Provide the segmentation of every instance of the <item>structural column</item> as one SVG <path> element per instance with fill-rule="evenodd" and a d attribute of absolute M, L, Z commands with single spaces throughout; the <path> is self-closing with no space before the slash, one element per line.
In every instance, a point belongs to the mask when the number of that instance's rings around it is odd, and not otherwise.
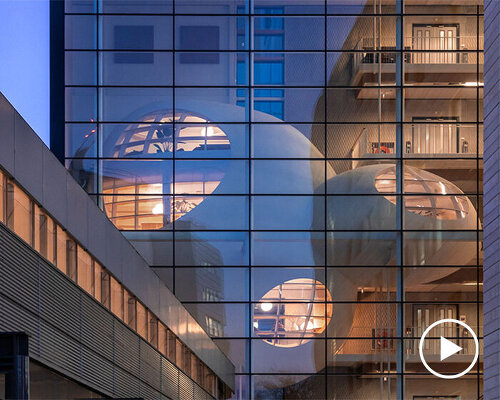
<path fill-rule="evenodd" d="M 29 356 L 28 337 L 25 333 L 19 332 L 12 333 L 0 333 L 0 373 L 5 373 L 5 399 L 18 399 L 23 400 L 29 398 Z"/>
<path fill-rule="evenodd" d="M 484 69 L 485 84 L 484 89 L 484 400 L 500 399 L 500 27 L 500 0 L 485 0 L 484 21 L 485 38 L 484 49 L 485 54 Z"/>

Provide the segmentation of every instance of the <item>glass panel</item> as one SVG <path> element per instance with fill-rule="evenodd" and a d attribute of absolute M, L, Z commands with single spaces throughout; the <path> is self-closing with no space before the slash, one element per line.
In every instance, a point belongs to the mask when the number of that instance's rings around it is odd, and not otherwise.
<path fill-rule="evenodd" d="M 245 73 L 248 69 L 248 54 L 244 53 L 214 52 L 192 52 L 176 52 L 176 64 L 181 66 L 175 72 L 176 85 L 185 86 L 212 86 L 235 85 L 248 85 L 248 80 Z"/>
<path fill-rule="evenodd" d="M 405 209 L 404 218 L 404 228 L 414 230 L 422 229 L 443 230 L 474 230 L 477 226 L 477 215 L 474 205 L 467 196 L 425 195 L 404 196 Z"/>
<path fill-rule="evenodd" d="M 248 268 L 229 268 L 213 267 L 211 268 L 177 268 L 175 276 L 176 281 L 175 288 L 175 295 L 182 301 L 197 301 L 208 302 L 231 301 L 248 301 L 248 289 L 247 285 L 248 279 Z"/>
<path fill-rule="evenodd" d="M 347 196 L 335 195 L 337 196 L 329 196 L 327 200 L 327 228 L 331 230 L 393 230 L 397 228 L 397 222 L 398 218 L 396 205 L 387 200 L 390 196 L 383 197 L 376 195 L 369 195 Z"/>
<path fill-rule="evenodd" d="M 428 53 L 422 53 L 421 59 L 428 63 L 439 61 L 441 54 L 434 50 L 444 50 L 446 51 L 459 50 L 465 51 L 470 50 L 483 49 L 482 25 L 478 36 L 477 20 L 475 16 L 462 16 L 459 18 L 453 16 L 441 15 L 434 15 L 423 17 L 409 17 L 405 18 L 405 24 L 404 28 L 405 32 L 404 43 L 405 49 L 420 50 L 432 50 Z M 418 11 L 420 14 L 425 9 L 429 10 L 432 8 L 426 7 L 422 7 Z M 425 40 L 418 40 L 420 34 Z M 437 11 L 437 14 L 441 14 L 444 10 Z M 455 57 L 449 57 L 450 62 Z"/>
<path fill-rule="evenodd" d="M 293 16 L 257 16 L 253 17 L 254 31 L 254 42 L 255 50 L 320 50 L 324 49 L 325 43 L 325 27 L 324 18 L 319 17 Z M 287 36 L 287 40 L 279 40 L 280 36 L 285 37 L 284 30 L 289 31 L 300 31 L 300 35 Z M 274 33 L 270 36 L 269 31 Z"/>
<path fill-rule="evenodd" d="M 213 158 L 248 157 L 248 126 L 241 124 L 205 124 L 205 118 L 193 115 L 185 114 L 184 119 L 185 121 L 189 120 L 195 122 L 191 124 L 176 124 L 176 158 Z"/>
<path fill-rule="evenodd" d="M 385 88 L 382 90 L 372 88 L 352 89 L 331 88 L 327 90 L 327 122 L 392 122 L 396 121 L 396 105 L 395 98 L 400 95 L 399 89 L 389 88 Z"/>
<path fill-rule="evenodd" d="M 171 13 L 172 11 L 173 0 L 148 0 L 147 4 L 141 0 L 102 0 L 102 13 L 115 13 L 134 14 L 149 13 L 153 14 L 158 13 Z"/>
<path fill-rule="evenodd" d="M 479 0 L 465 0 L 458 3 L 451 1 L 443 2 L 439 0 L 432 0 L 425 3 L 425 5 L 422 4 L 409 2 L 405 4 L 404 9 L 405 13 L 432 14 L 470 14 L 483 13 L 483 2 Z M 472 17 L 467 20 L 471 21 Z"/>
<path fill-rule="evenodd" d="M 476 241 L 476 232 L 459 232 L 461 231 L 449 232 L 443 231 L 441 232 L 406 232 L 404 235 L 404 261 L 405 265 L 432 265 L 436 266 L 443 265 L 459 265 L 463 266 L 470 265 L 477 265 L 478 259 L 478 247 Z"/>
<path fill-rule="evenodd" d="M 293 348 L 307 344 L 310 338 L 325 336 L 325 330 L 332 317 L 333 304 L 324 304 L 332 299 L 330 293 L 322 283 L 314 279 L 304 278 L 298 278 L 281 282 L 263 295 L 258 303 L 253 305 L 253 336 L 263 338 L 267 343 L 276 347 Z"/>
<path fill-rule="evenodd" d="M 96 85 L 97 70 L 96 53 L 93 51 L 81 51 L 77 52 L 65 51 L 65 85 Z"/>
<path fill-rule="evenodd" d="M 174 189 L 176 196 L 185 194 L 192 195 L 197 195 L 204 197 L 213 193 L 218 194 L 244 194 L 248 193 L 248 162 L 237 160 L 175 160 L 175 185 Z"/>
<path fill-rule="evenodd" d="M 148 341 L 153 347 L 157 348 L 158 346 L 158 320 L 152 313 L 148 311 L 149 325 L 148 334 Z"/>
<path fill-rule="evenodd" d="M 78 272 L 78 285 L 84 289 L 88 293 L 92 295 L 94 291 L 93 284 L 93 274 L 92 259 L 89 253 L 83 250 L 79 245 L 77 249 L 78 255 L 78 266 L 77 264 Z"/>
<path fill-rule="evenodd" d="M 453 129 L 454 127 L 450 120 L 469 122 L 473 122 L 478 121 L 477 109 L 478 105 L 477 89 L 469 87 L 453 87 L 449 88 L 413 88 L 404 90 L 405 121 L 423 120 L 427 123 L 426 117 L 432 116 L 438 123 L 440 118 L 449 123 L 448 128 Z M 440 126 L 438 132 L 433 132 L 430 125 L 428 135 L 433 137 L 440 134 Z M 425 126 L 420 128 L 425 130 Z M 432 147 L 428 150 L 432 152 Z"/>
<path fill-rule="evenodd" d="M 465 158 L 469 158 L 476 157 L 478 150 L 478 139 L 482 141 L 482 128 L 474 124 L 459 124 L 457 119 L 437 118 L 414 118 L 413 123 L 404 125 L 404 156 L 410 158 L 426 158 L 440 156 L 440 157 Z M 427 164 L 431 168 L 433 161 L 429 160 L 420 162 Z M 472 169 L 474 163 L 461 160 L 456 162 L 466 162 Z M 440 163 L 446 163 L 450 164 L 454 161 L 439 160 Z M 482 153 L 482 144 L 479 144 L 479 153 Z M 434 165 L 438 162 L 434 161 Z"/>
<path fill-rule="evenodd" d="M 253 63 L 254 85 L 280 85 L 301 86 L 324 86 L 325 74 L 325 68 L 324 55 L 321 53 L 315 53 L 311 52 L 303 53 L 296 52 L 278 53 L 274 52 L 270 53 L 260 52 L 254 54 Z"/>
<path fill-rule="evenodd" d="M 65 147 L 66 145 L 65 153 L 66 157 L 71 158 L 76 157 L 81 158 L 83 157 L 88 158 L 97 156 L 97 126 L 94 124 L 65 124 Z"/>
<path fill-rule="evenodd" d="M 213 122 L 220 123 L 226 122 L 231 123 L 247 122 L 249 113 L 248 110 L 248 89 L 240 88 L 184 88 L 183 87 L 175 89 L 175 102 L 178 109 L 196 113 L 208 113 L 207 117 Z M 213 109 L 216 105 L 216 110 Z"/>
<path fill-rule="evenodd" d="M 475 373 L 471 373 L 464 376 L 457 380 L 446 380 L 432 376 L 426 372 L 424 376 L 418 374 L 414 375 L 408 374 L 404 376 L 405 398 L 411 398 L 427 400 L 454 400 L 477 399 L 481 398 L 482 388 L 482 378 L 479 379 Z M 433 395 L 429 398 L 429 388 L 433 388 Z M 448 362 L 443 364 L 449 364 Z"/>
<path fill-rule="evenodd" d="M 119 318 L 123 320 L 124 318 L 124 307 L 123 300 L 124 302 L 123 290 L 122 285 L 111 276 L 111 284 L 110 282 L 111 290 L 111 312 Z"/>
<path fill-rule="evenodd" d="M 188 303 L 184 305 L 187 309 L 205 329 L 208 334 L 212 337 L 219 337 L 240 338 L 248 336 L 248 310 L 249 308 L 247 304 L 216 303 L 212 303 L 196 304 Z M 197 282 L 198 286 L 201 283 Z"/>
<path fill-rule="evenodd" d="M 388 13 L 396 13 L 396 0 L 384 0 L 382 3 L 376 0 L 365 0 L 361 1 L 345 0 L 327 0 L 327 10 L 328 14 L 362 14 L 367 12 L 371 14 Z"/>
<path fill-rule="evenodd" d="M 371 163 L 366 160 L 350 160 L 350 158 L 386 159 L 394 158 L 397 152 L 396 139 L 396 125 L 390 124 L 365 124 L 327 124 L 327 156 L 335 158 L 343 158 L 343 160 L 335 160 L 331 161 L 332 166 L 337 173 L 352 169 L 369 164 Z M 319 147 L 324 135 L 319 127 L 312 133 L 312 140 Z"/>
<path fill-rule="evenodd" d="M 297 123 L 324 122 L 324 109 L 317 106 L 318 101 L 323 91 L 319 88 L 290 88 L 276 89 L 274 86 L 266 89 L 262 88 L 257 89 L 253 89 L 253 100 L 255 111 L 253 117 L 254 121 L 263 123 L 284 122 Z"/>
<path fill-rule="evenodd" d="M 360 302 L 384 302 L 396 300 L 397 280 L 398 268 L 356 267 L 336 267 L 334 268 L 328 268 L 327 276 L 328 282 L 327 287 L 331 292 L 334 301 L 345 302 L 353 301 Z M 343 305 L 340 304 L 334 304 L 334 318 L 337 313 L 336 310 Z M 422 280 L 426 274 L 421 274 Z"/>
<path fill-rule="evenodd" d="M 102 267 L 98 262 L 94 261 L 94 296 L 96 300 L 102 303 L 103 296 L 103 286 L 102 273 L 103 275 Z"/>
<path fill-rule="evenodd" d="M 295 158 L 310 158 L 308 157 L 320 158 L 324 156 L 317 149 L 324 149 L 324 124 L 253 124 L 252 129 L 253 157 L 260 158 L 284 158 L 288 159 Z M 306 140 L 312 137 L 312 141 Z"/>
<path fill-rule="evenodd" d="M 168 328 L 167 330 L 166 326 L 159 322 L 158 327 L 158 350 L 165 356 L 167 356 L 167 334 Z"/>
<path fill-rule="evenodd" d="M 246 22 L 244 17 L 239 17 L 216 15 L 205 16 L 201 15 L 192 15 L 188 16 L 176 16 L 175 20 L 176 26 L 176 50 L 206 51 L 229 50 L 237 50 L 237 41 L 233 40 L 236 36 L 234 30 L 234 26 L 240 26 Z M 213 53 L 212 57 L 207 55 L 201 58 L 196 57 L 188 57 L 186 55 L 180 54 L 180 64 L 217 64 L 217 53 Z M 240 49 L 247 46 L 240 44 Z M 194 14 L 198 14 L 197 10 Z"/>
<path fill-rule="evenodd" d="M 100 19 L 100 49 L 123 50 L 165 50 L 172 49 L 172 16 L 153 16 L 155 15 L 143 16 L 134 15 L 132 16 L 114 15 L 112 16 L 101 16 Z"/>
<path fill-rule="evenodd" d="M 182 230 L 193 229 L 201 230 L 206 229 L 229 230 L 241 230 L 248 229 L 249 218 L 248 215 L 248 196 L 217 196 L 215 195 L 206 197 L 202 196 L 195 196 L 179 195 L 174 197 L 176 202 L 175 207 L 176 229 Z M 209 215 L 204 214 L 193 208 L 203 201 L 205 203 L 199 207 L 210 207 L 210 211 L 211 215 L 215 215 L 224 216 L 224 218 L 209 218 Z"/>
<path fill-rule="evenodd" d="M 143 305 L 139 302 L 136 303 L 137 311 L 137 333 L 146 340 L 148 339 L 148 327 L 149 323 L 148 318 L 148 312 L 144 305 Z"/>
<path fill-rule="evenodd" d="M 328 264 L 334 266 L 345 266 L 349 265 L 356 266 L 377 266 L 394 265 L 398 262 L 396 253 L 398 236 L 397 232 L 335 232 L 328 234 L 328 244 L 327 248 L 328 256 Z"/>
<path fill-rule="evenodd" d="M 280 400 L 284 398 L 291 399 L 326 399 L 325 390 L 326 386 L 325 381 L 325 376 L 319 375 L 290 375 L 255 375 L 252 377 L 254 396 L 254 400 Z"/>
<path fill-rule="evenodd" d="M 150 266 L 170 266 L 173 262 L 173 237 L 171 232 L 129 232 L 123 231 L 124 235 L 140 253 L 145 259 Z"/>
<path fill-rule="evenodd" d="M 370 399 L 382 397 L 384 399 L 394 399 L 397 393 L 397 389 L 401 384 L 401 378 L 393 374 L 387 372 L 383 374 L 379 373 L 375 374 L 359 375 L 355 376 L 351 375 L 343 375 L 339 374 L 331 375 L 326 376 L 328 393 L 335 398 L 342 398 L 348 392 L 348 396 L 355 396 L 355 398 L 365 398 Z M 413 399 L 411 396 L 407 398 Z"/>
<path fill-rule="evenodd" d="M 249 260 L 248 251 L 249 246 L 248 241 L 249 234 L 244 232 L 180 232 L 176 231 L 175 235 L 176 239 L 175 244 L 175 266 L 198 266 L 206 268 L 210 272 L 215 274 L 215 266 L 226 265 L 230 266 L 247 265 Z"/>
<path fill-rule="evenodd" d="M 72 280 L 76 282 L 77 280 L 77 245 L 75 241 L 67 235 L 66 242 L 66 273 L 68 277 Z"/>
<path fill-rule="evenodd" d="M 181 14 L 228 14 L 243 13 L 247 8 L 250 0 L 229 0 L 222 2 L 215 0 L 184 0 L 176 5 L 175 12 Z"/>
<path fill-rule="evenodd" d="M 451 51 L 457 49 L 454 42 L 450 47 L 447 42 L 449 38 L 434 38 L 437 43 L 430 48 L 433 52 L 426 52 L 418 51 L 410 53 L 404 53 L 405 66 L 404 81 L 405 84 L 414 86 L 425 85 L 440 85 L 469 86 L 482 86 L 484 82 L 482 71 L 482 67 L 484 63 L 484 57 L 482 53 L 478 54 L 473 52 Z M 478 62 L 480 66 L 479 85 L 477 77 L 477 66 Z M 414 44 L 412 49 L 419 50 L 428 50 L 426 49 L 420 49 L 418 44 Z M 470 38 L 462 38 L 462 40 L 468 42 L 474 39 Z M 413 38 L 414 43 L 419 40 L 418 38 Z"/>
<path fill-rule="evenodd" d="M 35 205 L 35 249 L 44 257 L 49 261 L 55 264 L 56 262 L 56 227 L 54 222 L 44 210 Z"/>
<path fill-rule="evenodd" d="M 276 347 L 270 344 L 266 340 L 260 339 L 252 339 L 252 372 L 260 374 L 267 373 L 280 374 L 278 373 L 301 374 L 307 374 L 319 372 L 325 367 L 325 340 L 321 338 L 316 339 L 311 339 L 306 343 L 292 349 Z M 289 343 L 294 343 L 296 339 L 288 339 Z M 285 348 L 287 340 L 283 338 L 283 343 Z"/>
<path fill-rule="evenodd" d="M 118 229 L 123 230 L 148 230 L 171 229 L 172 215 L 171 217 L 172 196 L 147 196 L 125 195 L 107 196 L 102 196 L 103 201 L 106 214 Z M 158 253 L 153 250 L 153 253 Z"/>
<path fill-rule="evenodd" d="M 253 229 L 260 230 L 295 230 L 324 229 L 325 218 L 324 213 L 325 200 L 323 196 L 292 196 L 283 195 L 279 196 L 253 196 L 252 201 Z M 293 211 L 291 210 L 301 210 L 293 218 L 289 218 Z"/>
<path fill-rule="evenodd" d="M 458 299 L 448 298 L 452 301 L 446 301 L 446 294 L 435 292 L 435 298 L 429 303 L 422 302 L 416 303 L 409 303 L 405 305 L 406 316 L 405 327 L 406 336 L 414 338 L 414 342 L 411 347 L 411 354 L 418 355 L 418 343 L 426 328 L 436 321 L 445 318 L 449 318 L 459 320 L 464 322 L 474 330 L 476 334 L 481 334 L 482 330 L 478 325 L 478 314 L 481 322 L 482 314 L 482 306 L 478 307 L 477 303 L 469 302 L 464 302 L 458 303 Z M 451 339 L 454 338 L 463 340 L 466 345 L 469 339 L 472 346 L 465 347 L 460 354 L 470 355 L 474 354 L 475 347 L 472 342 L 472 338 L 469 332 L 465 328 L 453 323 L 443 323 L 432 329 L 428 334 L 427 338 L 424 343 L 424 354 L 439 354 L 439 340 L 429 339 L 444 336 Z"/>
<path fill-rule="evenodd" d="M 65 13 L 92 13 L 96 12 L 96 0 L 65 0 Z"/>
<path fill-rule="evenodd" d="M 323 182 L 324 184 L 325 166 L 324 161 L 282 160 L 255 160 L 252 167 L 253 177 L 253 185 L 252 190 L 254 194 L 303 194 L 324 193 Z"/>
<path fill-rule="evenodd" d="M 33 224 L 33 204 L 30 198 L 17 186 L 11 182 L 7 182 L 6 224 L 11 229 L 25 241 L 30 244 L 32 244 Z"/>
<path fill-rule="evenodd" d="M 142 121 L 142 115 L 137 115 L 137 110 L 141 110 L 144 112 L 152 112 L 156 111 L 153 107 L 159 107 L 166 110 L 172 109 L 172 89 L 168 88 L 101 88 L 100 92 L 101 106 L 102 108 L 100 117 L 102 121 L 117 122 L 129 122 Z"/>
<path fill-rule="evenodd" d="M 88 122 L 93 122 L 97 120 L 97 92 L 95 88 L 72 87 L 65 89 L 66 93 L 66 100 L 65 117 L 67 121 Z"/>
<path fill-rule="evenodd" d="M 167 335 L 167 339 L 168 353 L 167 358 L 171 361 L 175 363 L 176 359 L 176 338 L 174 334 L 169 330 L 168 329 Z"/>
<path fill-rule="evenodd" d="M 108 85 L 141 86 L 139 85 L 166 86 L 172 84 L 172 54 L 164 52 L 143 52 L 139 53 L 130 51 L 114 52 L 105 51 L 100 53 L 100 62 L 101 68 L 100 73 L 101 85 Z"/>
<path fill-rule="evenodd" d="M 328 353 L 328 364 L 332 367 L 348 367 L 367 374 L 380 373 L 381 365 L 384 371 L 396 368 L 397 352 L 397 348 L 401 345 L 399 340 L 390 338 L 386 332 L 381 331 L 381 335 L 372 337 L 371 339 L 347 339 L 343 340 L 333 339 L 329 340 L 327 345 L 330 351 Z M 369 357 L 370 362 L 364 361 Z M 376 331 L 376 335 L 380 334 Z M 377 388 L 377 394 L 379 393 Z"/>
<path fill-rule="evenodd" d="M 66 167 L 72 176 L 83 189 L 88 193 L 95 193 L 97 190 L 97 161 L 93 159 L 66 159 Z"/>
<path fill-rule="evenodd" d="M 324 253 L 325 250 L 324 233 L 304 232 L 254 232 L 252 235 L 252 265 L 272 266 L 276 265 L 289 266 L 305 266 L 324 265 L 325 258 Z"/>
<path fill-rule="evenodd" d="M 235 371 L 240 373 L 244 373 L 249 371 L 249 359 L 250 355 L 249 348 L 249 339 L 219 339 L 215 338 L 214 341 L 218 346 L 232 361 L 235 366 Z"/>
<path fill-rule="evenodd" d="M 254 0 L 254 14 L 278 14 L 282 13 L 291 14 L 324 14 L 324 0 Z"/>
<path fill-rule="evenodd" d="M 110 299 L 111 295 L 110 280 L 110 275 L 102 268 L 101 267 L 100 276 L 100 280 L 101 294 L 100 298 L 101 304 L 103 304 L 108 310 L 110 307 Z"/>
<path fill-rule="evenodd" d="M 364 16 L 332 16 L 327 18 L 327 45 L 328 50 L 341 50 L 345 51 L 354 50 L 358 50 L 369 51 L 374 49 L 374 41 L 376 46 L 390 51 L 396 49 L 396 17 L 381 16 L 374 17 Z M 374 34 L 374 24 L 379 24 L 383 28 L 381 33 Z M 350 4 L 359 6 L 359 2 L 353 2 Z M 372 11 L 370 7 L 366 9 Z"/>
<path fill-rule="evenodd" d="M 388 48 L 386 52 L 329 52 L 327 57 L 327 69 L 329 78 L 328 83 L 329 86 L 389 86 L 396 84 L 396 69 L 397 53 L 391 52 L 392 49 Z M 352 65 L 352 69 L 349 71 L 345 69 L 345 64 Z"/>
<path fill-rule="evenodd" d="M 56 247 L 57 254 L 56 256 L 57 266 L 65 275 L 67 272 L 66 248 L 67 235 L 65 231 L 57 224 L 57 240 Z"/>
<path fill-rule="evenodd" d="M 65 40 L 65 49 L 95 49 L 97 43 L 96 36 L 97 30 L 96 26 L 97 20 L 96 16 L 88 15 L 67 15 L 64 22 L 65 32 L 64 36 Z"/>
<path fill-rule="evenodd" d="M 131 329 L 136 330 L 136 300 L 131 293 L 124 289 L 124 321 Z"/>

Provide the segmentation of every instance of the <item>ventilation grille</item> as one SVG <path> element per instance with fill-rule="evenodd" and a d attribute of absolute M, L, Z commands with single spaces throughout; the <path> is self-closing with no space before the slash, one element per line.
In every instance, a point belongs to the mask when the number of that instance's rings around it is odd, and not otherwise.
<path fill-rule="evenodd" d="M 30 356 L 37 360 L 107 396 L 152 399 L 167 398 L 175 400 L 214 399 L 169 361 L 93 299 L 58 270 L 37 254 L 0 222 L 0 331 L 23 331 L 30 335 Z"/>

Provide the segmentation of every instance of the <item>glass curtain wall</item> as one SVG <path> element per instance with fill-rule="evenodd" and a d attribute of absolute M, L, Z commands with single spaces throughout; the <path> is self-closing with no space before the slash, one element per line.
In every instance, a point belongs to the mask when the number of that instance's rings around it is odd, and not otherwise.
<path fill-rule="evenodd" d="M 438 379 L 423 369 L 418 354 L 418 339 L 429 324 L 445 317 L 466 321 L 482 339 L 482 165 L 483 9 L 480 0 L 285 0 L 65 1 L 66 163 L 69 170 L 205 328 L 237 367 L 237 387 L 233 399 L 478 399 L 482 392 L 482 358 L 466 376 L 454 381 Z M 463 348 L 462 361 L 447 363 L 442 373 L 458 373 L 475 348 L 467 332 L 444 329 L 433 336 L 455 333 Z M 438 345 L 431 340 L 424 351 L 430 356 L 438 354 Z"/>

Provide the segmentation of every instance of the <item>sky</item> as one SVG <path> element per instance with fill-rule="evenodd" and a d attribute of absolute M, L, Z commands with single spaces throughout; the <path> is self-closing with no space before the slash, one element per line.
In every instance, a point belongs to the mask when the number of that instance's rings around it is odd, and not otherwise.
<path fill-rule="evenodd" d="M 49 7 L 49 0 L 0 0 L 0 90 L 47 145 L 49 145 Z"/>

